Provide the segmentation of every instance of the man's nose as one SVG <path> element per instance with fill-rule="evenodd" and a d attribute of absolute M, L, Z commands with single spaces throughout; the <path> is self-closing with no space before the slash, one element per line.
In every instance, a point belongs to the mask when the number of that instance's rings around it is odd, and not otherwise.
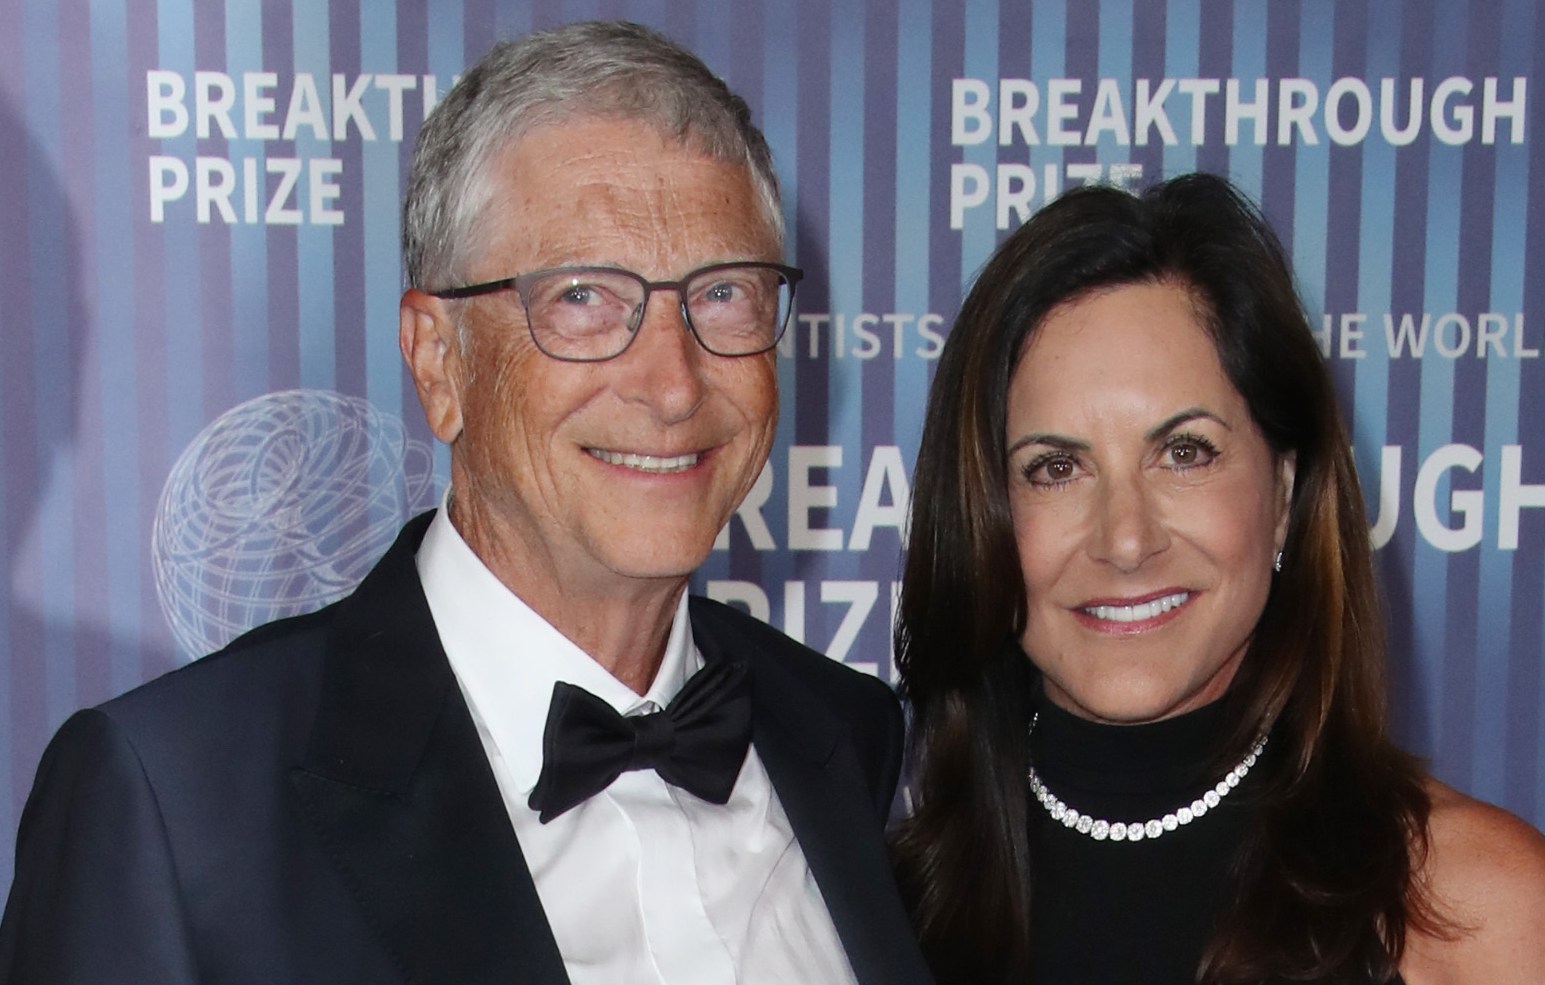
<path fill-rule="evenodd" d="M 661 421 L 670 422 L 691 417 L 707 393 L 704 379 L 705 359 L 717 358 L 702 349 L 684 319 L 678 294 L 672 289 L 656 289 L 647 294 L 636 336 L 620 358 L 625 369 L 622 394 L 625 398 L 646 403 Z"/>

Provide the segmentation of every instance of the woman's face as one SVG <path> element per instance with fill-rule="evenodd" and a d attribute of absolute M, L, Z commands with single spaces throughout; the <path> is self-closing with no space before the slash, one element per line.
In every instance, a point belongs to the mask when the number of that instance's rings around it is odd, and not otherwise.
<path fill-rule="evenodd" d="M 1085 719 L 1129 723 L 1157 720 L 1201 706 L 1225 692 L 1237 669 L 1271 587 L 1274 557 L 1285 538 L 1295 463 L 1273 454 L 1224 371 L 1186 291 L 1172 283 L 1123 285 L 1054 309 L 1033 337 L 1011 381 L 1008 400 L 1009 498 L 1028 606 L 1022 646 L 1043 675 L 1049 700 Z"/>

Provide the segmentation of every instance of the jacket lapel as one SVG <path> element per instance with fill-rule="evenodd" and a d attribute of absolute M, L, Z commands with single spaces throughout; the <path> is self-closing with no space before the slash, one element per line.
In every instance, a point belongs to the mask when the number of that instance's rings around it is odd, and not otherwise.
<path fill-rule="evenodd" d="M 566 973 L 476 730 L 440 645 L 417 577 L 414 554 L 428 524 L 428 515 L 413 520 L 356 592 L 340 605 L 325 666 L 321 703 L 303 768 L 292 771 L 291 784 L 347 883 L 396 958 L 406 981 L 504 985 L 515 982 L 569 985 Z"/>
<path fill-rule="evenodd" d="M 818 886 L 860 985 L 932 985 L 899 897 L 884 846 L 878 807 L 868 797 L 870 786 L 849 739 L 846 725 L 827 712 L 825 700 L 787 666 L 788 660 L 696 605 L 693 610 L 694 640 L 707 661 L 733 654 L 750 662 L 753 676 L 753 744 L 763 763 Z"/>

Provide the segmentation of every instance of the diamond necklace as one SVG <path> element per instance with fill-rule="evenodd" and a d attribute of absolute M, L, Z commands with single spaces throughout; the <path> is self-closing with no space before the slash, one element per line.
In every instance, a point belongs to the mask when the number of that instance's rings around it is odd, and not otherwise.
<path fill-rule="evenodd" d="M 1214 808 L 1238 786 L 1262 753 L 1268 740 L 1263 733 L 1256 745 L 1244 759 L 1208 790 L 1188 806 L 1183 806 L 1159 818 L 1144 821 L 1116 822 L 1096 818 L 1071 808 L 1048 790 L 1032 764 L 1028 767 L 1027 776 L 1031 790 L 1041 805 L 1052 818 L 1070 829 L 1098 841 L 1138 841 L 1157 838 L 1201 817 Z M 1035 712 L 1028 731 L 1031 736 L 1040 715 Z"/>

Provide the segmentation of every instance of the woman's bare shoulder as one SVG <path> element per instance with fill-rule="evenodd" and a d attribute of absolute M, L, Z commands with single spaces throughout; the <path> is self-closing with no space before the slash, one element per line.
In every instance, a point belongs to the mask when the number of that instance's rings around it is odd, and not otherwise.
<path fill-rule="evenodd" d="M 1538 985 L 1545 982 L 1545 835 L 1505 810 L 1464 795 L 1433 779 L 1427 788 L 1432 800 L 1428 851 L 1420 872 L 1440 916 L 1450 922 L 1450 933 L 1439 935 L 1411 933 L 1400 968 L 1408 985 L 1466 985 L 1470 983 Z"/>

